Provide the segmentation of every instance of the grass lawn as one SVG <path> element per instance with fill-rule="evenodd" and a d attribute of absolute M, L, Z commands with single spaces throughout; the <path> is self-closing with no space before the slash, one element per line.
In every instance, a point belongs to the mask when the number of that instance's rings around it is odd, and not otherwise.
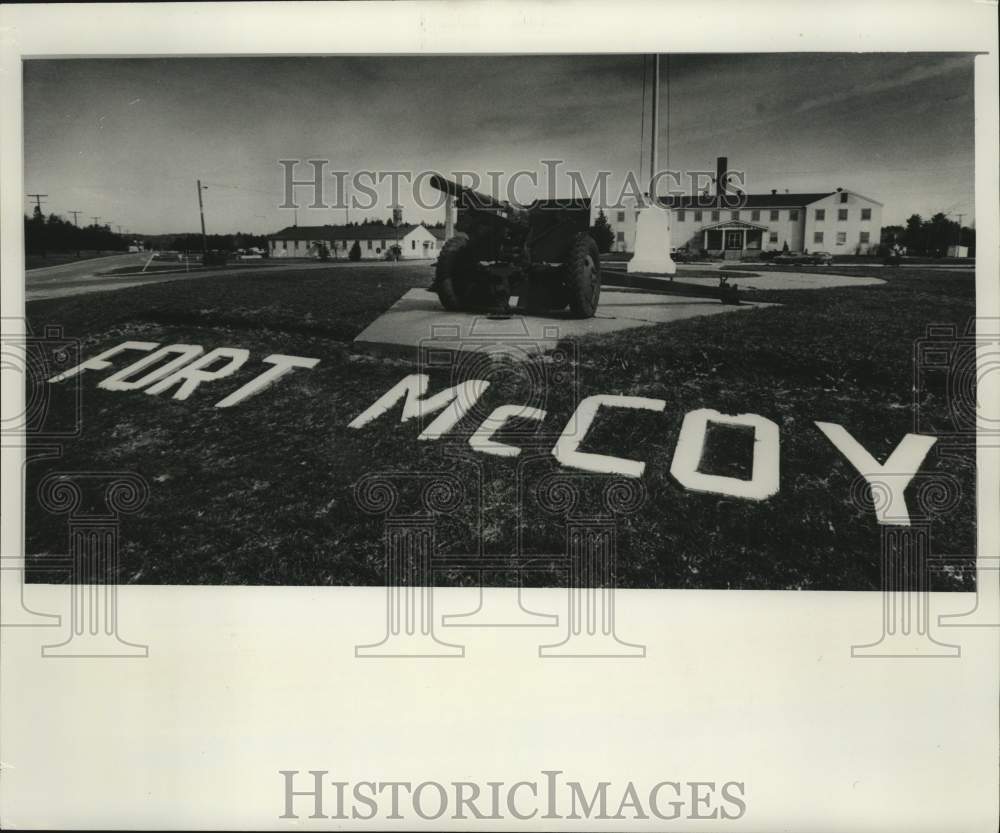
<path fill-rule="evenodd" d="M 886 285 L 822 290 L 754 292 L 750 297 L 783 305 L 582 339 L 569 347 L 576 383 L 556 381 L 544 390 L 545 422 L 513 425 L 511 430 L 536 429 L 518 460 L 473 453 L 465 440 L 477 421 L 469 418 L 441 440 L 418 443 L 419 419 L 400 424 L 398 408 L 357 431 L 346 425 L 415 367 L 407 362 L 356 355 L 351 339 L 410 288 L 429 284 L 429 265 L 388 265 L 268 274 L 267 270 L 28 303 L 28 316 L 35 331 L 54 323 L 79 340 L 84 359 L 128 339 L 247 348 L 252 359 L 232 378 L 202 386 L 188 400 L 96 388 L 113 369 L 82 374 L 83 430 L 60 458 L 27 465 L 27 550 L 31 567 L 44 566 L 44 554 L 66 552 L 66 522 L 43 511 L 33 499 L 39 480 L 49 471 L 136 471 L 150 483 L 150 502 L 123 524 L 119 580 L 130 583 L 362 584 L 383 582 L 382 518 L 365 514 L 354 504 L 353 485 L 368 472 L 450 472 L 466 485 L 465 501 L 436 528 L 439 555 L 534 553 L 543 568 L 527 576 L 528 582 L 553 583 L 562 576 L 545 559 L 564 550 L 565 526 L 538 506 L 532 486 L 563 470 L 548 452 L 580 397 L 600 393 L 665 399 L 665 412 L 601 411 L 582 449 L 646 461 L 644 505 L 619 523 L 619 584 L 624 587 L 858 589 L 880 588 L 880 529 L 871 510 L 856 506 L 849 494 L 857 473 L 812 423 L 816 420 L 840 423 L 881 461 L 913 427 L 913 346 L 931 322 L 957 324 L 960 332 L 975 313 L 973 277 L 916 269 L 837 269 L 887 279 Z M 705 407 L 732 414 L 757 413 L 780 425 L 781 487 L 777 496 L 759 503 L 685 491 L 668 471 L 684 413 Z M 972 554 L 975 546 L 975 458 L 970 449 L 942 453 L 935 447 L 920 471 L 952 476 L 963 489 L 957 506 L 931 522 L 933 554 Z M 265 369 L 260 359 L 274 352 L 319 358 L 316 368 L 294 373 L 233 409 L 215 409 L 214 403 Z M 701 470 L 744 477 L 749 466 L 749 438 L 740 431 L 712 429 Z M 527 401 L 529 383 L 517 367 L 500 365 L 477 413 Z M 921 391 L 920 422 L 943 434 L 952 423 L 942 389 Z M 608 477 L 582 475 L 580 512 L 596 508 Z M 939 589 L 971 589 L 975 577 L 961 573 L 935 577 Z M 53 410 L 70 408 L 72 384 L 48 385 Z M 477 576 L 457 567 L 437 573 L 438 583 L 476 583 Z M 431 392 L 457 381 L 444 369 L 431 372 Z M 481 366 L 457 373 L 483 379 Z"/>

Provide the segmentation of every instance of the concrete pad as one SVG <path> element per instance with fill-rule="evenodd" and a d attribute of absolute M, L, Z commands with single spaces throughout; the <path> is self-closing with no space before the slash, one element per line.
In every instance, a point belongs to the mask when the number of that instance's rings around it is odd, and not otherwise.
<path fill-rule="evenodd" d="M 514 354 L 536 354 L 554 350 L 561 339 L 608 333 L 636 327 L 673 322 L 693 317 L 738 312 L 773 305 L 760 303 L 725 305 L 711 298 L 683 297 L 650 293 L 603 290 L 596 316 L 589 319 L 534 315 L 495 319 L 481 314 L 450 312 L 443 309 L 435 293 L 421 289 L 412 289 L 354 339 L 355 348 L 375 354 L 416 358 L 420 351 L 483 352 Z"/>
<path fill-rule="evenodd" d="M 873 285 L 884 284 L 884 280 L 872 277 L 862 277 L 831 274 L 791 273 L 755 273 L 753 277 L 732 277 L 730 283 L 746 290 L 802 290 Z M 682 277 L 673 280 L 694 285 L 715 286 L 718 282 L 718 277 L 714 275 L 710 277 Z"/>
<path fill-rule="evenodd" d="M 842 275 L 824 272 L 777 272 L 755 271 L 751 264 L 723 263 L 721 264 L 683 264 L 681 268 L 706 273 L 705 277 L 697 276 L 675 276 L 672 281 L 686 284 L 713 287 L 718 286 L 718 272 L 723 271 L 733 271 L 751 274 L 751 277 L 732 277 L 729 282 L 747 290 L 802 290 L 844 287 L 854 287 L 884 284 L 885 280 L 879 278 Z M 616 264 L 605 264 L 602 268 L 610 276 L 630 274 Z M 670 279 L 659 275 L 648 275 L 653 278 Z"/>

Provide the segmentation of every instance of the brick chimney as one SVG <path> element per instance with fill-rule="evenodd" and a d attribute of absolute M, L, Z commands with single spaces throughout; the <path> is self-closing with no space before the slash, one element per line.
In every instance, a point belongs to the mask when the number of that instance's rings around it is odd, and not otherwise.
<path fill-rule="evenodd" d="M 728 161 L 727 157 L 717 157 L 717 166 L 715 182 L 716 182 L 716 195 L 721 196 L 727 192 L 727 181 Z"/>

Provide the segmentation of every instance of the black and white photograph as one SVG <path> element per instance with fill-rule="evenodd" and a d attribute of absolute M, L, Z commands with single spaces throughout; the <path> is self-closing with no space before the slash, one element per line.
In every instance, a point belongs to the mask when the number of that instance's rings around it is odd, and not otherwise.
<path fill-rule="evenodd" d="M 975 541 L 975 402 L 976 306 L 972 54 L 791 54 L 616 55 L 44 60 L 25 62 L 25 205 L 26 309 L 33 331 L 60 326 L 62 370 L 38 382 L 52 424 L 80 423 L 60 456 L 29 462 L 48 436 L 28 446 L 26 540 L 29 581 L 50 579 L 47 558 L 65 538 L 56 489 L 74 488 L 89 502 L 107 483 L 66 484 L 68 470 L 126 471 L 141 480 L 146 503 L 124 523 L 114 582 L 161 584 L 382 584 L 384 515 L 433 512 L 438 518 L 428 580 L 436 584 L 479 583 L 483 560 L 494 568 L 488 582 L 564 582 L 566 518 L 616 514 L 617 580 L 622 588 L 879 590 L 883 536 L 918 521 L 943 551 L 973 556 Z M 976 573 L 958 560 L 933 578 L 941 589 L 973 590 Z M 620 512 L 604 505 L 608 486 L 628 493 Z M 444 504 L 428 508 L 418 491 L 435 482 Z M 714 87 L 719 77 L 740 77 L 740 86 Z M 377 508 L 384 487 L 397 505 Z"/>
<path fill-rule="evenodd" d="M 962 10 L 933 42 L 936 3 L 923 3 L 891 41 L 892 2 L 864 26 L 807 24 L 809 3 L 782 24 L 783 4 L 704 4 L 711 15 L 745 21 L 744 37 L 701 30 L 692 4 L 636 5 L 636 20 L 600 23 L 616 11 L 581 2 L 579 41 L 554 7 L 424 3 L 93 5 L 74 44 L 70 27 L 38 12 L 4 12 L 18 123 L 4 132 L 4 457 L 5 521 L 3 645 L 35 670 L 56 717 L 36 751 L 102 743 L 94 727 L 120 718 L 124 737 L 166 739 L 220 790 L 216 808 L 175 795 L 173 752 L 117 752 L 129 797 L 120 817 L 95 808 L 112 799 L 81 774 L 76 809 L 34 812 L 38 772 L 15 754 L 1 818 L 8 827 L 254 828 L 551 829 L 590 823 L 605 829 L 891 829 L 902 818 L 906 829 L 995 830 L 997 720 L 981 707 L 996 691 L 1000 554 L 996 550 L 1000 312 L 997 308 L 996 87 L 996 58 L 996 4 Z M 420 770 L 416 745 L 398 767 L 363 746 L 384 750 L 415 685 L 414 719 L 459 712 L 438 766 Z M 460 740 L 493 714 L 488 735 L 524 741 L 494 772 L 462 756 Z M 935 720 L 912 736 L 888 716 L 913 667 L 934 682 L 905 705 L 908 721 Z M 522 734 L 512 714 L 544 702 L 565 685 L 566 713 Z M 748 727 L 764 713 L 785 743 L 752 769 Z M 302 734 L 323 687 L 345 742 L 338 759 L 332 731 Z M 931 813 L 927 780 L 948 770 L 965 808 Z M 965 674 L 969 687 L 952 709 L 985 721 L 945 731 L 944 692 Z M 100 699 L 93 728 L 67 728 L 74 690 Z M 826 759 L 841 815 L 806 804 Z M 816 780 L 783 805 L 768 767 Z M 564 717 L 572 712 L 607 739 L 583 752 Z M 129 695 L 124 717 L 74 667 Z M 678 737 L 671 771 L 654 776 L 646 761 Z M 857 758 L 836 739 L 836 726 L 880 749 Z M 4 727 L 25 707 L 25 690 L 6 686 Z M 182 702 L 176 730 L 149 725 Z M 233 782 L 254 761 L 246 806 Z M 337 658 L 314 675 L 306 669 L 319 649 Z M 927 765 L 889 774 L 910 753 Z M 494 694 L 465 709 L 496 674 Z M 670 718 L 645 704 L 673 702 Z M 734 755 L 703 756 L 705 742 Z M 9 748 L 32 748 L 20 730 Z M 296 729 L 275 726 L 291 710 Z"/>

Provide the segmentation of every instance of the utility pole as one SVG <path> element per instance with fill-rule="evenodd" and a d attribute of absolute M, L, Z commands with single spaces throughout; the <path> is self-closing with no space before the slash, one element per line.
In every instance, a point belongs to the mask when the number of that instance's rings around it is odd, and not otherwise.
<path fill-rule="evenodd" d="M 36 200 L 35 216 L 41 216 L 41 206 L 42 198 L 49 196 L 46 194 L 27 194 L 28 197 Z"/>
<path fill-rule="evenodd" d="M 92 216 L 93 225 L 96 227 L 98 226 L 98 221 L 101 219 L 100 216 Z"/>
<path fill-rule="evenodd" d="M 201 227 L 203 255 L 203 265 L 205 259 L 207 256 L 207 239 L 206 235 L 204 215 L 202 193 L 203 190 L 207 190 L 207 187 L 202 187 L 200 179 L 197 180 L 198 199 Z"/>
<path fill-rule="evenodd" d="M 83 212 L 76 210 L 73 210 L 66 212 L 74 216 L 74 225 L 78 227 L 78 215 Z"/>

